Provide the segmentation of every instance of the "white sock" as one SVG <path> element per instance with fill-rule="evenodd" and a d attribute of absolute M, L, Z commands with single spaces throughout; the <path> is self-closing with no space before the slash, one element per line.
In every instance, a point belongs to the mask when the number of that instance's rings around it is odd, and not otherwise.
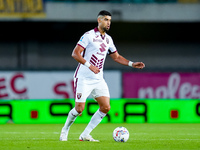
<path fill-rule="evenodd" d="M 99 108 L 92 117 L 89 123 L 81 135 L 84 136 L 86 136 L 90 134 L 93 129 L 97 126 L 106 115 L 106 114 L 100 111 L 99 112 Z"/>
<path fill-rule="evenodd" d="M 73 123 L 79 114 L 75 109 L 74 107 L 73 110 L 72 108 L 68 115 L 67 119 L 63 128 L 61 129 L 64 130 L 69 130 L 70 127 Z"/>

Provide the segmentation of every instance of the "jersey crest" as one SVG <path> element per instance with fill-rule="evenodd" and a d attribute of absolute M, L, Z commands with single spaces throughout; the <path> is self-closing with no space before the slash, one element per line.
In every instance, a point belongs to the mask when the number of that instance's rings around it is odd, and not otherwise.
<path fill-rule="evenodd" d="M 109 44 L 109 39 L 107 37 L 106 40 L 107 44 Z"/>

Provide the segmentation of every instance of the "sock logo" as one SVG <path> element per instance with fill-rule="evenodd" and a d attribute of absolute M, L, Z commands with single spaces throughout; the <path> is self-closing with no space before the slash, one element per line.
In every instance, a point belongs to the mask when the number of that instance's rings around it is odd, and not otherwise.
<path fill-rule="evenodd" d="M 72 113 L 71 114 L 71 115 L 75 117 L 77 116 Z"/>

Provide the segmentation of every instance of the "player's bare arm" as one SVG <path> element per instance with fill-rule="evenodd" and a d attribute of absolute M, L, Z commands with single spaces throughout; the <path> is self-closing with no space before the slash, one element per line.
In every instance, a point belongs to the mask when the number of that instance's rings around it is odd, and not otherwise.
<path fill-rule="evenodd" d="M 117 52 L 114 52 L 116 53 L 110 54 L 110 55 L 112 59 L 116 62 L 117 62 L 123 65 L 127 65 L 128 67 L 129 63 L 129 60 L 128 60 L 122 56 Z M 135 68 L 143 69 L 145 66 L 146 65 L 142 62 L 134 62 L 133 64 L 132 62 L 132 67 Z"/>
<path fill-rule="evenodd" d="M 85 64 L 86 62 L 86 61 L 82 56 L 81 54 L 84 50 L 84 48 L 78 45 L 77 44 L 72 53 L 72 57 L 77 61 L 82 64 Z M 94 72 L 96 74 L 100 72 L 99 68 L 97 68 L 97 67 L 90 64 L 90 66 L 88 66 L 90 70 Z"/>

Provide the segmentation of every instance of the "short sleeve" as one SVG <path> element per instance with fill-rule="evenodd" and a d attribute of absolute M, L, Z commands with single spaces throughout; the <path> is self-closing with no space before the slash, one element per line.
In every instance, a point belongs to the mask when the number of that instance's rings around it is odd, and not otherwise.
<path fill-rule="evenodd" d="M 80 39 L 77 44 L 82 47 L 85 48 L 86 48 L 89 43 L 89 33 L 88 32 L 84 34 Z"/>
<path fill-rule="evenodd" d="M 113 42 L 112 38 L 110 38 L 110 44 L 108 52 L 108 56 L 109 55 L 116 52 L 117 50 Z"/>

